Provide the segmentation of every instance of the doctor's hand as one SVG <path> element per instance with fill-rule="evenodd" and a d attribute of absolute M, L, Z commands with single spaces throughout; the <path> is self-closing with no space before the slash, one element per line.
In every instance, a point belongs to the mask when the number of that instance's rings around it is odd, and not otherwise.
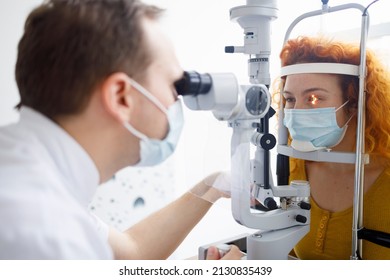
<path fill-rule="evenodd" d="M 225 254 L 224 254 L 221 259 L 221 255 L 217 247 L 212 246 L 208 248 L 206 260 L 240 260 L 243 256 L 243 254 L 236 245 L 231 245 L 230 250 Z"/>
<path fill-rule="evenodd" d="M 224 197 L 229 199 L 230 195 L 231 183 L 230 174 L 226 172 L 217 172 L 210 175 L 205 178 L 189 191 L 192 194 L 198 197 L 211 203 L 216 202 L 220 198 Z"/>

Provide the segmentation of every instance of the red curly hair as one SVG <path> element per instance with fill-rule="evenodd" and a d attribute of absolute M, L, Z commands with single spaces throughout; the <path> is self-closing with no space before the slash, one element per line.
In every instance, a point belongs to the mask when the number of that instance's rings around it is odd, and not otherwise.
<path fill-rule="evenodd" d="M 367 66 L 366 87 L 366 116 L 365 139 L 365 152 L 375 157 L 383 158 L 390 164 L 390 117 L 387 115 L 390 111 L 390 74 L 379 60 L 371 51 L 367 51 L 366 62 Z M 300 37 L 296 39 L 292 39 L 287 42 L 280 53 L 281 65 L 284 66 L 301 63 L 320 62 L 342 63 L 359 65 L 360 61 L 360 55 L 359 46 L 330 40 L 323 38 Z M 358 77 L 345 75 L 340 75 L 341 87 L 344 94 L 344 100 L 349 100 L 348 107 L 353 108 L 357 107 L 359 89 L 359 82 Z M 285 76 L 277 86 L 280 90 L 273 96 L 279 99 L 281 90 L 284 86 L 285 82 Z"/>

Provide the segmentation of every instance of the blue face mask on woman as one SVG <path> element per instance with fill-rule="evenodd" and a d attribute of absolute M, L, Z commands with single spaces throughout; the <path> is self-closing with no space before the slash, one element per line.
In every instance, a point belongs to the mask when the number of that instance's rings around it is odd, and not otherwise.
<path fill-rule="evenodd" d="M 284 109 L 285 116 L 283 121 L 285 126 L 287 127 L 292 138 L 291 146 L 298 151 L 306 152 L 333 147 L 340 143 L 344 136 L 346 131 L 348 122 L 351 120 L 352 116 L 341 129 L 338 125 L 335 113 L 349 102 L 347 101 L 337 109 L 333 107 L 309 109 Z"/>
<path fill-rule="evenodd" d="M 175 150 L 183 127 L 184 121 L 182 106 L 181 102 L 178 98 L 174 104 L 170 106 L 168 110 L 164 107 L 160 101 L 147 90 L 135 81 L 131 79 L 130 80 L 131 85 L 135 88 L 167 115 L 169 126 L 169 131 L 166 137 L 162 140 L 156 139 L 152 139 L 137 130 L 131 125 L 128 123 L 124 123 L 124 126 L 134 135 L 140 139 L 140 161 L 134 166 L 154 166 L 166 160 Z"/>

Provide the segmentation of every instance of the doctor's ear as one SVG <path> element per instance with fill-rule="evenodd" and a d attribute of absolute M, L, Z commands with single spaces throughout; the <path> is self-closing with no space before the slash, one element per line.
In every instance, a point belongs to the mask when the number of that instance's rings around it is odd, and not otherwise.
<path fill-rule="evenodd" d="M 124 73 L 118 72 L 112 74 L 105 79 L 101 85 L 101 94 L 103 105 L 109 114 L 121 123 L 129 121 L 131 112 L 133 108 L 133 101 L 130 92 L 131 88 L 132 88 L 129 82 L 129 77 Z"/>

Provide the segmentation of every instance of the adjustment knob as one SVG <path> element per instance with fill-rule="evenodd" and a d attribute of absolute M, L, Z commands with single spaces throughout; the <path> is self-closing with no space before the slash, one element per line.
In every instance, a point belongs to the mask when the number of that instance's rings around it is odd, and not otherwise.
<path fill-rule="evenodd" d="M 234 53 L 235 51 L 234 52 L 235 47 L 233 46 L 225 46 L 225 53 Z"/>
<path fill-rule="evenodd" d="M 297 222 L 302 223 L 306 223 L 307 219 L 306 217 L 301 215 L 297 215 L 295 218 Z"/>
<path fill-rule="evenodd" d="M 269 197 L 265 199 L 264 202 L 264 206 L 265 206 L 270 210 L 274 210 L 278 208 L 278 207 L 275 200 L 273 198 Z"/>
<path fill-rule="evenodd" d="M 274 135 L 270 134 L 264 134 L 260 141 L 260 144 L 263 149 L 268 151 L 275 147 L 276 143 L 276 139 Z"/>
<path fill-rule="evenodd" d="M 311 209 L 311 205 L 309 203 L 302 201 L 302 203 L 301 201 L 299 205 L 300 207 L 300 208 L 305 210 L 309 210 Z"/>

